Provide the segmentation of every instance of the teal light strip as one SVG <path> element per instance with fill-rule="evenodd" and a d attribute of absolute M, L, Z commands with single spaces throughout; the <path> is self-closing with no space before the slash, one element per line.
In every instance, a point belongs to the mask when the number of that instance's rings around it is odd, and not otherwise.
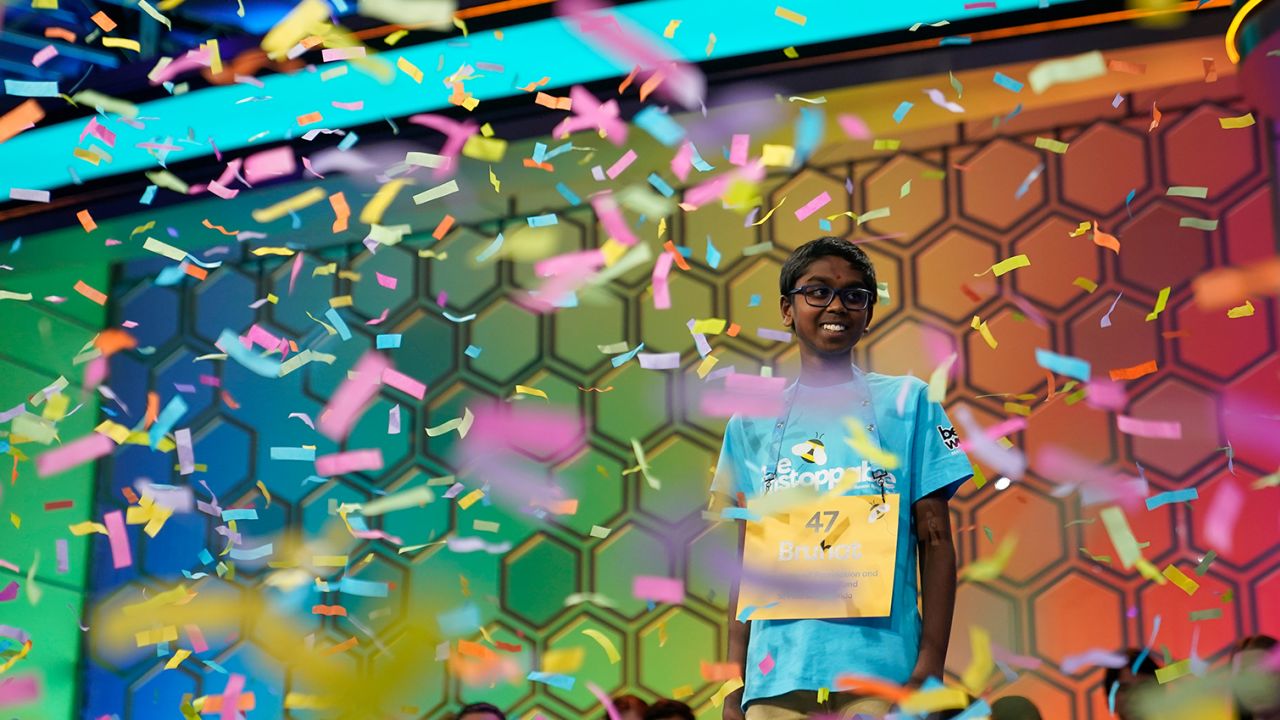
<path fill-rule="evenodd" d="M 548 19 L 505 28 L 502 42 L 491 31 L 379 53 L 390 71 L 385 82 L 347 61 L 323 64 L 294 74 L 264 76 L 262 88 L 241 84 L 209 88 L 142 104 L 138 115 L 146 129 L 139 130 L 113 119 L 105 122 L 117 136 L 115 148 L 102 148 L 114 158 L 96 166 L 72 156 L 72 148 L 104 144 L 89 135 L 82 144 L 78 138 L 89 117 L 28 131 L 0 145 L 1 198 L 8 198 L 10 188 L 49 190 L 72 183 L 71 168 L 83 181 L 160 166 L 156 157 L 137 143 L 165 143 L 182 148 L 168 153 L 167 161 L 177 162 L 211 154 L 210 137 L 222 152 L 294 138 L 313 128 L 343 128 L 447 108 L 450 91 L 442 81 L 465 64 L 488 63 L 503 66 L 505 72 L 477 71 L 485 77 L 466 82 L 466 89 L 482 102 L 522 93 L 514 87 L 550 77 L 549 87 L 562 87 L 625 75 L 631 65 L 601 55 L 572 34 L 560 19 Z M 847 3 L 810 0 L 783 0 L 783 6 L 808 17 L 803 26 L 775 15 L 775 0 L 654 0 L 616 7 L 613 12 L 667 45 L 673 54 L 693 62 L 704 60 L 710 32 L 718 37 L 711 57 L 721 58 L 906 29 L 914 24 L 996 15 L 1039 7 L 1041 0 L 999 0 L 997 9 L 962 10 L 961 0 L 913 0 L 857 9 Z M 394 67 L 402 56 L 425 75 L 421 85 Z M 349 64 L 347 74 L 323 82 L 321 72 Z M 318 111 L 324 120 L 302 128 L 297 117 Z M 351 111 L 333 107 L 332 102 L 364 101 L 363 109 Z M 660 35 L 671 20 L 683 21 L 670 41 Z M 945 29 L 929 29 L 931 36 L 945 34 Z M 191 182 L 205 182 L 207 178 L 185 178 Z M 1080 0 L 1057 0 L 1056 5 Z"/>

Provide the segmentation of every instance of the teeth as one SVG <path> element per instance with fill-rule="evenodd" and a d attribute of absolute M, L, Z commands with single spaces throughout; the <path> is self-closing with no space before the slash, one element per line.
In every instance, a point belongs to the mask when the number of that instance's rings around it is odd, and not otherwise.
<path fill-rule="evenodd" d="M 820 326 L 824 329 L 835 331 L 842 331 L 845 329 L 845 325 L 827 323 Z"/>

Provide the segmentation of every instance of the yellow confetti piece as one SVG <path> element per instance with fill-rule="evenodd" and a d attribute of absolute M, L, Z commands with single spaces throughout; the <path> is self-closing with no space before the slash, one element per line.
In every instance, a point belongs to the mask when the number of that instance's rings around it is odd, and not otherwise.
<path fill-rule="evenodd" d="M 990 348 L 995 349 L 998 347 L 998 343 L 991 332 L 987 322 L 980 320 L 979 316 L 972 317 L 971 326 L 973 329 L 978 330 L 984 340 Z"/>
<path fill-rule="evenodd" d="M 726 319 L 716 318 L 707 318 L 709 319 L 696 320 L 691 331 L 696 334 L 721 334 L 727 325 Z"/>
<path fill-rule="evenodd" d="M 603 648 L 609 660 L 610 664 L 617 664 L 621 659 L 620 654 L 616 647 L 611 640 L 598 630 L 592 629 L 587 629 L 582 631 L 583 634 L 591 638 Z"/>
<path fill-rule="evenodd" d="M 729 680 L 725 681 L 712 697 L 711 699 L 713 706 L 718 708 L 722 706 L 726 697 L 744 686 L 743 682 L 741 678 L 732 678 Z"/>
<path fill-rule="evenodd" d="M 498 138 L 485 137 L 481 135 L 473 135 L 468 138 L 463 147 L 462 154 L 467 157 L 483 162 L 494 163 L 501 162 L 508 148 L 508 141 Z"/>
<path fill-rule="evenodd" d="M 1004 538 L 994 553 L 989 557 L 977 560 L 965 566 L 960 573 L 961 579 L 977 582 L 989 582 L 998 578 L 1017 547 L 1017 539 L 1015 535 L 1009 535 Z"/>
<path fill-rule="evenodd" d="M 775 9 L 775 16 L 794 23 L 803 27 L 807 22 L 807 17 L 799 13 L 783 7 L 779 5 Z"/>
<path fill-rule="evenodd" d="M 469 33 L 467 26 L 464 20 L 454 15 L 452 21 L 455 27 L 462 31 L 464 37 L 467 37 Z"/>
<path fill-rule="evenodd" d="M 20 529 L 22 521 L 20 516 L 16 513 L 10 512 L 10 520 L 13 525 L 16 529 Z"/>
<path fill-rule="evenodd" d="M 494 172 L 491 165 L 489 167 L 489 180 L 491 184 L 495 191 L 500 193 L 501 183 Z"/>
<path fill-rule="evenodd" d="M 276 220 L 292 212 L 300 210 L 327 199 L 327 194 L 324 188 L 315 187 L 266 208 L 252 210 L 251 215 L 255 222 L 264 223 Z"/>
<path fill-rule="evenodd" d="M 962 682 L 975 697 L 981 695 L 991 674 L 995 668 L 991 647 L 989 634 L 981 627 L 974 625 L 970 627 L 971 651 L 972 655 L 969 665 L 964 671 L 961 677 Z M 920 712 L 946 709 L 941 707 L 921 708 Z"/>
<path fill-rule="evenodd" d="M 316 567 L 345 567 L 350 559 L 347 555 L 314 555 L 311 564 Z"/>
<path fill-rule="evenodd" d="M 1219 118 L 1219 122 L 1222 129 L 1238 129 L 1253 126 L 1255 123 L 1255 119 L 1251 112 L 1243 116 L 1235 117 Z"/>
<path fill-rule="evenodd" d="M 333 308 L 349 307 L 353 305 L 353 296 L 349 295 L 336 296 L 330 299 L 329 302 L 330 307 Z"/>
<path fill-rule="evenodd" d="M 984 275 L 988 272 L 994 272 L 995 277 L 999 277 L 1015 269 L 1030 266 L 1031 263 L 1026 254 L 1020 254 L 998 262 L 982 273 L 976 274 L 973 277 L 980 277 Z"/>
<path fill-rule="evenodd" d="M 165 642 L 174 642 L 178 639 L 177 626 L 170 625 L 153 630 L 139 632 L 135 634 L 135 642 L 138 648 L 150 645 L 156 645 Z"/>
<path fill-rule="evenodd" d="M 759 226 L 770 219 L 773 214 L 784 205 L 788 197 L 784 195 L 776 206 L 772 208 L 759 220 L 751 224 L 754 226 Z"/>
<path fill-rule="evenodd" d="M 785 56 L 790 59 L 797 59 L 799 56 L 798 52 L 793 45 L 783 49 L 784 55 Z"/>
<path fill-rule="evenodd" d="M 880 447 L 872 442 L 868 433 L 856 420 L 846 418 L 845 423 L 849 431 L 850 437 L 844 438 L 846 442 L 870 463 L 882 467 L 886 470 L 896 469 L 900 464 L 899 458 L 891 452 Z"/>
<path fill-rule="evenodd" d="M 107 36 L 102 39 L 103 47 L 128 49 L 140 53 L 141 49 L 139 41 L 132 39 Z"/>
<path fill-rule="evenodd" d="M 904 698 L 899 707 L 903 713 L 912 714 L 922 714 L 967 707 L 970 701 L 965 691 L 958 688 L 940 687 L 927 690 L 919 690 Z"/>
<path fill-rule="evenodd" d="M 383 41 L 387 46 L 393 46 L 406 36 L 410 31 L 403 29 L 394 32 L 387 36 Z"/>
<path fill-rule="evenodd" d="M 139 0 L 137 6 L 158 22 L 166 26 L 167 29 L 172 30 L 172 26 L 171 21 L 157 10 L 146 0 Z"/>
<path fill-rule="evenodd" d="M 68 526 L 71 533 L 76 536 L 82 536 L 94 533 L 105 535 L 109 534 L 107 528 L 102 524 L 89 521 L 73 524 Z"/>
<path fill-rule="evenodd" d="M 547 394 L 543 391 L 534 387 L 516 384 L 515 389 L 515 394 L 523 394 L 537 396 L 549 401 Z"/>
<path fill-rule="evenodd" d="M 272 58 L 281 58 L 298 43 L 313 33 L 315 28 L 327 23 L 329 18 L 329 5 L 321 0 L 303 0 L 270 29 L 261 41 L 260 47 Z"/>
<path fill-rule="evenodd" d="M 175 653 L 166 663 L 164 667 L 165 670 L 169 670 L 176 669 L 185 659 L 191 655 L 191 651 L 183 648 L 178 648 Z"/>
<path fill-rule="evenodd" d="M 882 151 L 886 150 L 891 151 L 895 151 L 899 149 L 902 141 L 895 139 L 875 139 L 873 142 L 873 150 Z"/>
<path fill-rule="evenodd" d="M 823 687 L 818 689 L 817 694 L 817 702 L 822 703 L 827 702 L 829 698 L 829 688 Z"/>
<path fill-rule="evenodd" d="M 717 40 L 715 33 L 709 33 L 708 42 L 705 49 L 705 55 L 709 57 L 711 55 Z"/>
<path fill-rule="evenodd" d="M 1237 318 L 1253 316 L 1255 313 L 1255 309 L 1250 300 L 1246 300 L 1245 304 L 1240 306 L 1230 308 L 1227 313 L 1228 318 Z"/>
<path fill-rule="evenodd" d="M 1089 293 L 1092 293 L 1096 291 L 1098 286 L 1096 282 L 1084 277 L 1078 277 L 1072 282 L 1075 286 L 1079 287 Z"/>
<path fill-rule="evenodd" d="M 1162 313 L 1165 308 L 1170 294 L 1171 288 L 1167 286 L 1160 290 L 1153 311 L 1146 316 L 1146 321 L 1149 322 L 1154 320 Z"/>
<path fill-rule="evenodd" d="M 1078 227 L 1069 233 L 1069 237 L 1080 237 L 1091 229 L 1091 223 L 1087 221 L 1083 221 L 1078 226 Z"/>
<path fill-rule="evenodd" d="M 1190 596 L 1194 595 L 1200 585 L 1193 579 L 1189 577 L 1174 565 L 1170 564 L 1163 570 L 1162 575 Z"/>
<path fill-rule="evenodd" d="M 1120 508 L 1112 506 L 1103 509 L 1100 513 L 1100 517 L 1112 543 L 1116 550 L 1116 554 L 1125 569 L 1131 568 L 1141 557 L 1141 552 L 1135 539 L 1125 516 Z"/>
<path fill-rule="evenodd" d="M 794 163 L 795 153 L 794 147 L 789 145 L 769 144 L 762 145 L 762 162 L 767 167 L 790 167 Z"/>
<path fill-rule="evenodd" d="M 663 32 L 663 38 L 672 39 L 677 29 L 683 21 L 678 19 L 674 19 L 669 21 Z"/>
<path fill-rule="evenodd" d="M 717 357 L 709 355 L 703 359 L 696 369 L 696 373 L 700 379 L 704 379 L 711 370 L 719 361 Z"/>
<path fill-rule="evenodd" d="M 1156 670 L 1156 679 L 1159 684 L 1164 684 L 1188 675 L 1191 671 L 1190 659 L 1184 659 Z"/>
<path fill-rule="evenodd" d="M 380 223 L 386 210 L 402 188 L 408 183 L 404 179 L 394 179 L 380 187 L 364 207 L 359 217 L 359 222 L 372 225 Z"/>
<path fill-rule="evenodd" d="M 424 76 L 422 71 L 414 64 L 403 56 L 397 59 L 396 67 L 407 75 L 417 83 L 421 84 Z"/>
<path fill-rule="evenodd" d="M 546 673 L 569 675 L 575 673 L 581 668 L 585 658 L 585 649 L 580 647 L 555 650 L 548 650 L 544 653 L 542 663 L 542 671 Z"/>
<path fill-rule="evenodd" d="M 251 251 L 254 256 L 264 256 L 268 255 L 277 256 L 291 256 L 295 254 L 294 250 L 284 247 L 260 247 Z"/>
<path fill-rule="evenodd" d="M 672 690 L 672 698 L 679 700 L 693 695 L 694 690 L 691 685 L 683 685 Z"/>
<path fill-rule="evenodd" d="M 100 424 L 95 428 L 95 432 L 108 436 L 119 445 L 126 442 L 131 432 L 127 426 L 108 420 Z"/>
<path fill-rule="evenodd" d="M 957 353 L 953 353 L 945 360 L 931 373 L 927 395 L 927 398 L 930 402 L 941 403 L 945 400 L 947 389 L 947 380 L 949 372 L 952 366 L 958 358 Z"/>
<path fill-rule="evenodd" d="M 465 510 L 485 496 L 483 490 L 475 489 L 458 500 L 458 506 Z"/>
<path fill-rule="evenodd" d="M 1066 154 L 1070 144 L 1049 138 L 1037 137 L 1034 144 L 1036 148 L 1044 149 L 1057 154 Z"/>

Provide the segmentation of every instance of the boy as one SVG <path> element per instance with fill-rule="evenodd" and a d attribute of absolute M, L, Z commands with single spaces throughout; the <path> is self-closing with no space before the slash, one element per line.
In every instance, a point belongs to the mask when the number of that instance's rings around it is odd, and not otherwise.
<path fill-rule="evenodd" d="M 850 675 L 917 687 L 929 677 L 942 678 L 956 591 L 956 561 L 946 502 L 973 471 L 941 406 L 926 399 L 927 384 L 915 378 L 866 373 L 851 363 L 851 351 L 870 326 L 877 296 L 875 270 L 864 252 L 848 241 L 827 236 L 802 245 L 790 256 L 780 273 L 782 319 L 798 338 L 801 356 L 800 379 L 786 391 L 782 418 L 730 418 L 712 488 L 714 509 L 768 499 L 793 503 L 782 516 L 774 509 L 739 525 L 739 551 L 746 567 L 730 596 L 728 659 L 743 667 L 745 687 L 727 697 L 722 714 L 727 719 L 788 720 L 826 712 L 883 714 L 890 706 L 881 699 L 836 691 L 836 675 Z M 805 578 L 841 578 L 825 589 L 825 604 L 806 605 Z M 923 613 L 917 611 L 916 557 L 918 553 Z M 799 567 L 804 568 L 783 581 L 769 572 Z M 776 598 L 775 602 L 746 603 L 749 584 L 753 597 Z M 785 543 L 764 532 L 792 532 Z M 807 499 L 817 504 L 799 509 L 793 504 Z M 830 696 L 820 703 L 821 688 Z"/>

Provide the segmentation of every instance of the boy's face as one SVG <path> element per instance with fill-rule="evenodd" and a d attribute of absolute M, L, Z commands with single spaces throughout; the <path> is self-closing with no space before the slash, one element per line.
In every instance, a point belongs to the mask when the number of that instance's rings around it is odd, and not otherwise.
<path fill-rule="evenodd" d="M 801 293 L 781 297 L 781 308 L 784 325 L 792 328 L 800 342 L 802 356 L 821 362 L 834 360 L 849 361 L 851 351 L 861 338 L 872 318 L 874 305 L 869 304 L 864 310 L 852 310 L 846 307 L 837 294 L 825 308 L 812 306 Z M 813 285 L 824 285 L 838 291 L 848 288 L 866 288 L 866 278 L 847 260 L 838 256 L 823 256 L 812 262 L 800 276 L 792 289 Z"/>

